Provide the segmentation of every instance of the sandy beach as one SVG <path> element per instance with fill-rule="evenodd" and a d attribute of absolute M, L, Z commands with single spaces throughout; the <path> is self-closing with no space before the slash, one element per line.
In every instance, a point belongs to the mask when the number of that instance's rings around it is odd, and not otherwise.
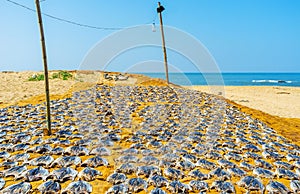
<path fill-rule="evenodd" d="M 300 118 L 300 88 L 294 87 L 284 87 L 262 86 L 225 86 L 225 98 L 226 98 L 236 103 L 258 110 L 268 113 L 268 114 L 285 118 Z M 41 73 L 43 72 L 35 72 L 29 71 L 27 72 L 22 72 L 0 73 L 0 107 L 4 107 L 10 104 L 14 104 L 18 102 L 30 99 L 44 94 L 44 81 L 28 81 L 28 78 L 33 75 Z M 81 89 L 87 87 L 96 83 L 102 77 L 98 74 L 90 73 L 73 73 L 75 78 L 67 80 L 50 79 L 50 92 L 53 97 L 65 94 L 67 92 L 71 89 L 79 91 Z M 197 90 L 204 92 L 210 93 L 209 86 L 187 86 L 186 88 Z M 131 84 L 135 84 L 146 80 L 147 78 L 141 75 L 138 79 L 130 79 Z M 125 82 L 121 82 L 118 84 L 125 84 Z M 130 83 L 127 79 L 126 84 Z M 81 88 L 77 86 L 81 84 Z"/>
<path fill-rule="evenodd" d="M 221 96 L 210 95 L 207 87 L 197 86 L 189 88 L 166 84 L 163 80 L 150 78 L 142 75 L 134 75 L 114 73 L 94 72 L 71 72 L 74 76 L 68 80 L 50 79 L 50 90 L 53 109 L 53 136 L 41 135 L 45 125 L 43 118 L 45 113 L 44 104 L 44 81 L 27 81 L 30 76 L 41 72 L 1 72 L 0 77 L 0 108 L 9 107 L 1 112 L 2 144 L 3 156 L 0 160 L 1 165 L 7 158 L 26 152 L 30 153 L 30 161 L 27 169 L 33 169 L 36 165 L 34 159 L 47 154 L 51 156 L 50 160 L 51 166 L 40 164 L 50 171 L 58 169 L 52 167 L 54 160 L 62 158 L 62 155 L 53 151 L 58 148 L 62 149 L 66 156 L 77 156 L 81 164 L 88 161 L 101 156 L 104 163 L 90 166 L 101 172 L 100 178 L 93 180 L 85 178 L 93 188 L 93 193 L 104 193 L 114 185 L 107 178 L 116 171 L 125 173 L 128 178 L 133 179 L 138 176 L 146 180 L 150 177 L 142 169 L 141 165 L 151 165 L 160 168 L 163 175 L 172 181 L 175 175 L 185 184 L 189 184 L 195 178 L 188 173 L 193 169 L 212 176 L 208 180 L 204 179 L 207 184 L 211 186 L 218 177 L 219 172 L 214 170 L 218 166 L 227 169 L 222 176 L 229 176 L 237 193 L 245 193 L 246 189 L 236 185 L 238 181 L 245 175 L 236 174 L 231 168 L 238 165 L 246 174 L 251 175 L 257 173 L 250 168 L 241 165 L 242 161 L 254 166 L 275 165 L 277 160 L 281 160 L 292 166 L 299 156 L 298 147 L 300 140 L 300 123 L 298 107 L 300 88 L 272 87 L 225 87 L 225 99 Z M 17 182 L 10 176 L 4 175 L 5 189 Z M 274 178 L 290 188 L 290 177 Z M 4 148 L 7 142 L 21 143 L 21 147 Z M 42 141 L 51 147 L 40 151 L 27 151 L 38 149 Z M 72 168 L 81 173 L 85 169 L 83 165 L 71 165 Z M 129 167 L 121 167 L 122 163 L 129 163 L 136 167 L 133 174 Z M 149 184 L 148 191 L 142 187 L 137 193 L 147 193 L 155 187 Z M 271 179 L 258 174 L 261 178 L 262 184 L 267 185 Z M 36 189 L 43 181 L 31 181 L 32 188 Z M 73 180 L 69 180 L 60 184 L 64 190 Z M 173 174 L 169 167 L 178 169 L 182 175 Z M 211 150 L 204 150 L 204 155 L 199 152 L 208 145 L 212 145 Z M 263 158 L 267 164 L 258 164 L 257 158 Z M 0 172 L 8 173 L 2 164 Z M 218 193 L 216 189 L 211 189 L 208 193 Z M 171 191 L 169 187 L 163 186 L 164 190 Z M 27 144 L 25 137 L 30 139 L 31 143 Z M 259 142 L 264 142 L 269 146 L 262 146 Z M 188 154 L 191 158 L 182 161 Z M 275 167 L 269 169 L 275 172 Z M 97 148 L 105 149 L 100 152 Z M 172 154 L 168 155 L 168 148 Z M 92 150 L 98 154 L 91 154 Z M 189 193 L 198 193 L 190 190 Z"/>
<path fill-rule="evenodd" d="M 300 87 L 285 87 L 263 86 L 224 86 L 225 94 L 225 98 L 226 98 L 236 103 L 255 109 L 268 113 L 272 115 L 281 117 L 286 118 L 300 118 Z M 190 86 L 186 88 L 194 89 L 210 93 L 209 86 Z"/>

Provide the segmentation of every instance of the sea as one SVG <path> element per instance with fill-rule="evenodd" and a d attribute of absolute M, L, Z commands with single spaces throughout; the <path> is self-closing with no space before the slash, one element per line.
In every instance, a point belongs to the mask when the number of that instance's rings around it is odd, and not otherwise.
<path fill-rule="evenodd" d="M 175 84 L 180 85 L 214 85 L 237 86 L 281 86 L 296 87 L 300 87 L 300 73 L 219 73 L 221 74 L 213 73 L 169 73 L 169 81 Z M 165 79 L 165 73 L 140 73 L 154 78 L 158 78 Z"/>

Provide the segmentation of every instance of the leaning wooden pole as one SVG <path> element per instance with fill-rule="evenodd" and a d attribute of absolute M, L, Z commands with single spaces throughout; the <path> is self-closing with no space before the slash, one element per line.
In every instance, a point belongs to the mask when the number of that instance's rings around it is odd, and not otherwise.
<path fill-rule="evenodd" d="M 47 135 L 51 135 L 51 121 L 50 104 L 49 85 L 48 71 L 47 62 L 46 46 L 45 43 L 44 32 L 41 13 L 40 4 L 39 0 L 35 0 L 39 25 L 41 42 L 42 49 L 42 53 L 44 68 L 44 74 L 45 86 L 46 104 L 46 109 L 47 127 L 47 131 L 44 131 L 44 134 Z"/>
<path fill-rule="evenodd" d="M 160 25 L 162 40 L 162 47 L 164 55 L 164 62 L 165 66 L 166 78 L 168 85 L 169 83 L 168 66 L 167 58 L 167 54 L 165 44 L 164 30 L 163 28 L 162 11 L 166 10 L 165 9 L 161 4 L 159 1 L 158 4 L 157 12 L 159 15 L 160 21 Z"/>

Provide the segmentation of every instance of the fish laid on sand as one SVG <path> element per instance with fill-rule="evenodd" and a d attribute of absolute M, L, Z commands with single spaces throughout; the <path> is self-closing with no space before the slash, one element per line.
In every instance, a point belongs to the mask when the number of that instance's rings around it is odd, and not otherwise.
<path fill-rule="evenodd" d="M 197 91 L 168 86 L 121 86 L 97 85 L 91 89 L 74 92 L 72 97 L 64 99 L 51 101 L 52 123 L 54 132 L 51 137 L 43 135 L 43 131 L 46 127 L 45 118 L 45 104 L 18 106 L 11 106 L 0 110 L 0 193 L 29 193 L 33 191 L 44 193 L 126 193 L 130 192 L 137 193 L 141 192 L 158 193 L 197 193 L 202 192 L 239 193 L 256 191 L 260 193 L 269 192 L 299 192 L 300 160 L 300 147 L 280 135 L 263 123 L 242 112 L 234 106 L 228 103 L 222 98 Z M 16 179 L 11 185 L 12 177 Z"/>

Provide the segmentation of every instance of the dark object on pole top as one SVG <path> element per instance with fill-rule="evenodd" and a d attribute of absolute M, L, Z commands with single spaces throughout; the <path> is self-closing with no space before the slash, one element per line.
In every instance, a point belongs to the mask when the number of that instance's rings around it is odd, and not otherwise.
<path fill-rule="evenodd" d="M 159 6 L 157 9 L 157 13 L 160 13 L 164 11 L 165 9 L 161 4 L 160 6 L 160 2 L 158 2 Z"/>

